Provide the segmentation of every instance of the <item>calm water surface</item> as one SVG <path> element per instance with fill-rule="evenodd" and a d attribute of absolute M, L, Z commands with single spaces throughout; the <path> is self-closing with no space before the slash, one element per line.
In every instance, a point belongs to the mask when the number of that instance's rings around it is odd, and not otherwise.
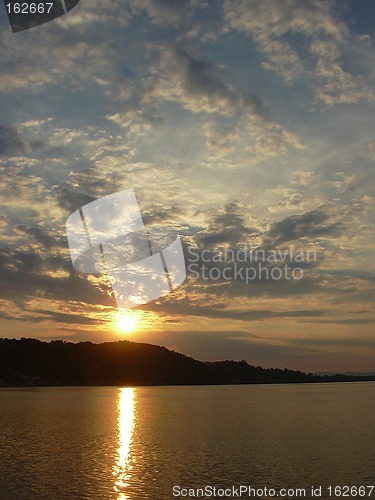
<path fill-rule="evenodd" d="M 342 384 L 278 385 L 122 388 L 37 388 L 0 390 L 0 500 L 118 499 L 166 500 L 172 498 L 172 486 L 177 485 L 189 487 L 246 485 L 277 488 L 335 484 L 364 485 L 375 484 L 375 383 Z"/>

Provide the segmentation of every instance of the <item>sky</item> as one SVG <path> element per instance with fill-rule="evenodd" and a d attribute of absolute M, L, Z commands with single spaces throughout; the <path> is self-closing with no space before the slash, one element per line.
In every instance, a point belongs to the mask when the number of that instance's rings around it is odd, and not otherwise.
<path fill-rule="evenodd" d="M 174 0 L 82 0 L 68 14 L 46 24 L 16 34 L 11 31 L 3 3 L 0 7 L 0 336 L 99 342 L 124 339 L 159 344 L 202 360 L 245 360 L 252 364 L 317 372 L 375 371 L 374 302 L 375 298 L 374 231 L 375 201 L 375 5 L 373 1 L 227 0 L 178 2 Z M 126 189 L 133 188 L 146 226 L 162 226 L 181 234 L 188 271 L 185 282 L 168 295 L 125 313 L 135 324 L 126 333 L 117 322 L 121 318 L 106 274 L 83 274 L 72 268 L 65 226 L 68 215 L 89 202 Z M 212 262 L 212 255 L 246 248 L 288 256 L 292 268 L 300 268 L 298 279 L 245 279 L 202 276 L 201 265 L 222 270 L 227 262 Z M 292 253 L 305 257 L 293 263 Z M 199 261 L 194 274 L 191 261 Z"/>

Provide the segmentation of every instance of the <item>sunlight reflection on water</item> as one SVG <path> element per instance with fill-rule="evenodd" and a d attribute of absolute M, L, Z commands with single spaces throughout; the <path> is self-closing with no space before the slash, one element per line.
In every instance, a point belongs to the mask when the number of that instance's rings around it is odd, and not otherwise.
<path fill-rule="evenodd" d="M 164 500 L 171 497 L 174 485 L 197 487 L 214 484 L 219 487 L 246 484 L 256 487 L 294 486 L 311 488 L 312 484 L 327 486 L 331 484 L 373 485 L 375 462 L 375 435 L 373 428 L 375 405 L 375 383 L 345 383 L 341 384 L 289 384 L 281 385 L 117 388 L 113 387 L 42 388 L 0 389 L 0 500 L 26 500 L 43 499 L 76 500 Z"/>
<path fill-rule="evenodd" d="M 135 390 L 132 388 L 120 388 L 117 403 L 118 416 L 117 420 L 118 430 L 118 447 L 116 461 L 113 468 L 113 473 L 116 478 L 114 489 L 118 496 L 117 497 L 118 500 L 128 500 L 131 498 L 126 493 L 126 489 L 129 485 L 129 481 L 131 477 L 131 472 L 136 458 L 132 456 L 131 449 L 135 420 L 135 409 L 136 403 Z"/>

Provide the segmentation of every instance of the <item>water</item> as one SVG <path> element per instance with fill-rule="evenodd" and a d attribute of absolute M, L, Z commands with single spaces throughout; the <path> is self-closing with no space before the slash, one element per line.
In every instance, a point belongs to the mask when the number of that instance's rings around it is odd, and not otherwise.
<path fill-rule="evenodd" d="M 0 500 L 122 499 L 165 500 L 171 498 L 173 485 L 189 487 L 246 485 L 277 488 L 300 487 L 309 488 L 313 485 L 369 485 L 375 483 L 375 383 L 280 385 L 122 388 L 109 387 L 0 389 Z"/>

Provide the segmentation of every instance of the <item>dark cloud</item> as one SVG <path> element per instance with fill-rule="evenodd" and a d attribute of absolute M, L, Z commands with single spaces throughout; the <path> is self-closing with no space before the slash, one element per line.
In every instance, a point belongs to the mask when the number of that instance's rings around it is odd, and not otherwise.
<path fill-rule="evenodd" d="M 64 209 L 69 214 L 89 203 L 96 200 L 97 198 L 96 196 L 90 195 L 73 187 L 68 183 L 64 184 L 66 185 L 59 186 L 55 188 L 55 192 L 60 207 Z"/>
<path fill-rule="evenodd" d="M 211 216 L 206 229 L 198 233 L 195 238 L 197 245 L 202 248 L 213 247 L 211 246 L 227 244 L 234 247 L 239 244 L 244 244 L 249 237 L 250 236 L 255 234 L 255 229 L 247 227 L 239 209 L 235 203 L 228 203 Z"/>
<path fill-rule="evenodd" d="M 311 323 L 331 324 L 340 325 L 345 325 L 349 326 L 354 325 L 362 325 L 371 324 L 375 323 L 375 318 L 367 318 L 345 319 L 340 319 L 336 318 L 338 319 L 329 319 L 315 320 L 311 320 Z"/>
<path fill-rule="evenodd" d="M 172 227 L 176 228 L 176 217 L 184 213 L 180 206 L 175 205 L 167 207 L 168 206 L 154 205 L 149 205 L 146 210 L 142 210 L 142 217 L 143 221 L 146 226 L 150 226 L 156 223 L 170 223 Z"/>
<path fill-rule="evenodd" d="M 242 211 L 235 203 L 228 203 L 211 216 L 207 223 L 207 227 L 196 235 L 195 241 L 199 247 L 208 247 L 216 245 L 224 245 L 235 246 L 247 244 L 249 245 L 254 237 L 263 236 L 263 248 L 268 250 L 281 244 L 301 239 L 329 238 L 341 236 L 345 230 L 345 226 L 343 222 L 331 221 L 331 215 L 321 209 L 317 209 L 301 214 L 291 216 L 276 222 L 272 223 L 269 230 L 264 232 L 259 228 L 247 226 Z"/>
<path fill-rule="evenodd" d="M 23 307 L 28 300 L 38 298 L 61 301 L 73 301 L 95 304 L 112 304 L 107 286 L 103 283 L 98 288 L 88 281 L 87 276 L 74 273 L 70 260 L 60 255 L 43 257 L 31 250 L 27 251 L 15 251 L 8 249 L 0 249 L 0 297 L 5 300 L 9 300 Z"/>
<path fill-rule="evenodd" d="M 275 246 L 282 243 L 293 241 L 303 238 L 338 237 L 343 233 L 345 227 L 342 222 L 330 222 L 330 216 L 321 209 L 317 209 L 298 215 L 294 215 L 280 221 L 273 223 L 267 234 L 267 245 L 271 243 Z"/>
<path fill-rule="evenodd" d="M 170 302 L 164 301 L 161 306 L 155 303 L 151 303 L 146 306 L 147 310 L 162 312 L 168 315 L 173 315 L 190 316 L 211 318 L 239 320 L 244 321 L 259 321 L 264 319 L 281 318 L 319 317 L 324 315 L 326 311 L 320 310 L 313 310 L 309 309 L 303 310 L 286 310 L 282 311 L 266 310 L 242 310 L 224 309 L 222 305 L 202 305 L 194 302 L 187 297 L 178 301 Z"/>
<path fill-rule="evenodd" d="M 178 24 L 182 22 L 186 22 L 189 17 L 190 11 L 189 1 L 163 0 L 131 0 L 130 3 L 131 9 L 135 11 L 140 10 L 145 10 L 151 19 L 153 23 L 160 24 Z"/>
<path fill-rule="evenodd" d="M 335 337 L 305 337 L 291 338 L 287 340 L 290 345 L 311 346 L 320 346 L 324 347 L 329 346 L 340 346 L 344 347 L 357 346 L 369 346 L 375 348 L 375 338 L 361 337 L 350 337 Z"/>
<path fill-rule="evenodd" d="M 41 315 L 41 317 L 34 317 L 32 321 L 35 322 L 41 322 L 49 318 L 55 322 L 60 323 L 80 325 L 97 325 L 104 322 L 96 318 L 90 318 L 84 315 L 64 313 L 45 309 L 36 309 L 32 311 L 34 315 L 35 314 Z"/>
<path fill-rule="evenodd" d="M 35 242 L 40 243 L 44 247 L 49 250 L 55 247 L 59 246 L 58 242 L 55 237 L 51 235 L 48 231 L 43 228 L 39 226 L 35 226 L 31 227 L 24 225 L 18 225 L 16 228 L 26 234 L 31 236 Z"/>
<path fill-rule="evenodd" d="M 184 50 L 176 47 L 176 57 L 178 61 L 178 65 L 184 78 L 183 88 L 186 94 L 198 97 L 204 96 L 211 104 L 219 103 L 219 108 L 222 106 L 226 107 L 229 113 L 232 108 L 232 112 L 237 111 L 240 106 L 250 109 L 257 115 L 265 115 L 265 108 L 263 102 L 258 96 L 243 96 L 228 84 L 224 82 L 220 74 L 218 67 L 211 63 L 201 60 L 196 59 Z"/>
<path fill-rule="evenodd" d="M 18 131 L 16 127 L 12 126 L 2 125 L 0 123 L 0 156 L 9 155 L 19 155 L 23 154 L 26 148 L 26 143 L 22 140 Z"/>
<path fill-rule="evenodd" d="M 88 168 L 84 168 L 80 171 L 71 173 L 68 180 L 62 182 L 54 187 L 54 192 L 60 207 L 70 213 L 99 198 L 124 189 L 123 173 L 115 171 L 103 173 L 97 168 L 92 167 Z"/>
<path fill-rule="evenodd" d="M 165 74 L 162 78 L 156 76 L 146 82 L 142 97 L 142 102 L 160 102 L 160 100 L 177 102 L 183 107 L 195 113 L 207 113 L 228 116 L 238 115 L 239 118 L 245 114 L 249 117 L 268 118 L 268 110 L 261 97 L 257 95 L 246 95 L 230 84 L 226 82 L 221 68 L 216 64 L 192 55 L 184 48 L 176 44 L 159 43 L 151 46 L 150 50 L 155 66 L 159 70 L 157 74 Z"/>

